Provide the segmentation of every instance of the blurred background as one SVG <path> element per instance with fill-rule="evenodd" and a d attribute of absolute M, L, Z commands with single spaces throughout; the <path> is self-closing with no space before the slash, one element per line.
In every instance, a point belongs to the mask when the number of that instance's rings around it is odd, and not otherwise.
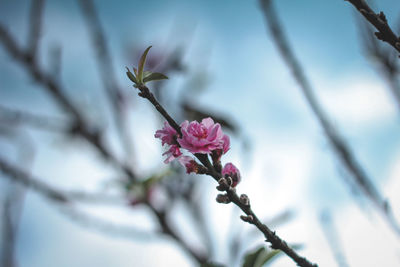
<path fill-rule="evenodd" d="M 344 1 L 273 1 L 262 6 L 258 1 L 184 1 L 178 0 L 122 1 L 0 0 L 0 219 L 0 265 L 28 267 L 71 266 L 197 266 L 205 262 L 219 266 L 242 266 L 245 255 L 253 255 L 263 245 L 271 253 L 261 234 L 238 218 L 241 214 L 236 206 L 216 203 L 215 180 L 203 175 L 187 175 L 178 163 L 164 164 L 162 154 L 165 150 L 153 135 L 163 125 L 163 119 L 145 99 L 140 98 L 125 74 L 125 67 L 135 67 L 143 50 L 152 45 L 145 69 L 165 73 L 170 79 L 148 84 L 153 93 L 178 122 L 212 116 L 231 138 L 231 149 L 222 159 L 222 163 L 233 162 L 241 170 L 242 180 L 236 191 L 249 195 L 254 212 L 302 255 L 321 266 L 398 266 L 400 262 L 400 137 L 400 95 L 399 60 L 393 48 L 379 41 L 354 7 Z M 375 11 L 384 11 L 391 27 L 399 34 L 400 6 L 396 0 L 367 1 Z M 270 266 L 296 266 L 289 257 L 277 254 Z"/>

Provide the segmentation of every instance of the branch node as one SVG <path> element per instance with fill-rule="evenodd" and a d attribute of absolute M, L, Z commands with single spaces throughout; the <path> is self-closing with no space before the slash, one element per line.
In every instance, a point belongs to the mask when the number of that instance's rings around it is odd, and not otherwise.
<path fill-rule="evenodd" d="M 224 194 L 218 194 L 216 198 L 216 200 L 218 203 L 225 204 L 229 204 L 231 201 L 228 195 Z"/>
<path fill-rule="evenodd" d="M 245 222 L 247 222 L 251 224 L 252 224 L 254 219 L 252 215 L 246 215 L 248 216 L 244 215 L 241 215 L 240 218 L 241 219 Z"/>
<path fill-rule="evenodd" d="M 227 191 L 230 187 L 226 178 L 222 178 L 218 180 L 219 185 L 216 188 L 217 190 L 222 191 Z"/>
<path fill-rule="evenodd" d="M 244 206 L 249 207 L 250 207 L 250 200 L 246 194 L 241 194 L 240 197 L 240 201 Z"/>

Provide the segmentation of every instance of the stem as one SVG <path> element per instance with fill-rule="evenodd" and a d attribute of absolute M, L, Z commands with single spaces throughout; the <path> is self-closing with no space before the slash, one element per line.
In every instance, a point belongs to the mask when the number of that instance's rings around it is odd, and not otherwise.
<path fill-rule="evenodd" d="M 375 32 L 376 37 L 380 40 L 387 43 L 400 52 L 400 39 L 393 31 L 388 24 L 385 14 L 381 11 L 379 14 L 375 13 L 369 5 L 363 0 L 345 0 L 352 4 L 367 20 L 370 24 L 374 26 L 379 32 Z"/>
<path fill-rule="evenodd" d="M 256 214 L 251 209 L 250 205 L 246 205 L 240 201 L 240 198 L 237 194 L 233 188 L 230 187 L 225 190 L 230 201 L 240 208 L 243 212 L 251 218 L 248 222 L 252 224 L 258 228 L 262 232 L 265 237 L 267 242 L 270 242 L 273 249 L 279 249 L 281 250 L 300 266 L 307 267 L 317 267 L 317 265 L 312 263 L 305 258 L 298 255 L 293 249 L 288 246 L 286 241 L 283 240 L 278 236 L 257 218 Z M 139 96 L 140 96 L 150 101 L 160 113 L 169 123 L 177 132 L 181 134 L 180 127 L 175 121 L 161 105 L 155 98 L 148 88 L 144 84 L 137 87 L 140 91 Z M 213 177 L 217 181 L 222 177 L 221 173 L 217 172 L 214 168 L 205 154 L 194 154 L 200 161 L 208 170 L 207 174 Z"/>

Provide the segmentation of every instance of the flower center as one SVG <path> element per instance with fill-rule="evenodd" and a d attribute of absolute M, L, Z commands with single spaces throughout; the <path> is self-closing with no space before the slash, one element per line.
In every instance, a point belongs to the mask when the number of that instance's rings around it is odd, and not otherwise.
<path fill-rule="evenodd" d="M 194 129 L 193 136 L 198 138 L 199 140 L 201 139 L 205 139 L 207 137 L 208 133 L 206 128 L 202 125 L 201 124 L 199 128 L 198 126 L 195 130 Z"/>

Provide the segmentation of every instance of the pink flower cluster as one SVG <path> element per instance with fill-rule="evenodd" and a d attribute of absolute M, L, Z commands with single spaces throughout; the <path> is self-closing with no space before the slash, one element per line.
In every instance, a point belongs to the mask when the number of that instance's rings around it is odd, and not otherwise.
<path fill-rule="evenodd" d="M 182 156 L 181 149 L 185 149 L 191 153 L 194 154 L 198 153 L 211 155 L 214 161 L 219 161 L 222 155 L 226 153 L 230 148 L 230 140 L 228 136 L 224 134 L 219 123 L 216 123 L 209 117 L 202 120 L 200 123 L 196 121 L 189 122 L 185 121 L 179 126 L 182 134 L 181 137 L 176 130 L 167 122 L 164 123 L 164 127 L 160 130 L 156 130 L 155 137 L 161 139 L 163 145 L 167 144 L 170 148 L 162 155 L 168 155 L 164 162 L 168 163 L 172 161 L 176 158 L 180 158 L 178 160 L 186 169 L 187 173 L 201 173 L 201 166 L 196 162 L 194 158 L 187 156 Z M 231 187 L 235 187 L 240 180 L 240 174 L 238 169 L 231 163 L 227 163 L 222 170 L 222 175 L 231 177 L 233 182 Z"/>
<path fill-rule="evenodd" d="M 164 163 L 168 163 L 182 155 L 180 148 L 185 149 L 192 153 L 210 154 L 215 151 L 222 155 L 226 153 L 229 149 L 230 143 L 229 137 L 223 133 L 220 124 L 215 122 L 210 118 L 205 118 L 200 123 L 196 121 L 189 122 L 185 120 L 181 125 L 182 136 L 178 135 L 177 131 L 166 122 L 161 130 L 156 130 L 155 137 L 161 139 L 163 145 L 167 144 L 170 146 L 168 151 L 167 151 L 162 155 L 168 155 Z"/>

